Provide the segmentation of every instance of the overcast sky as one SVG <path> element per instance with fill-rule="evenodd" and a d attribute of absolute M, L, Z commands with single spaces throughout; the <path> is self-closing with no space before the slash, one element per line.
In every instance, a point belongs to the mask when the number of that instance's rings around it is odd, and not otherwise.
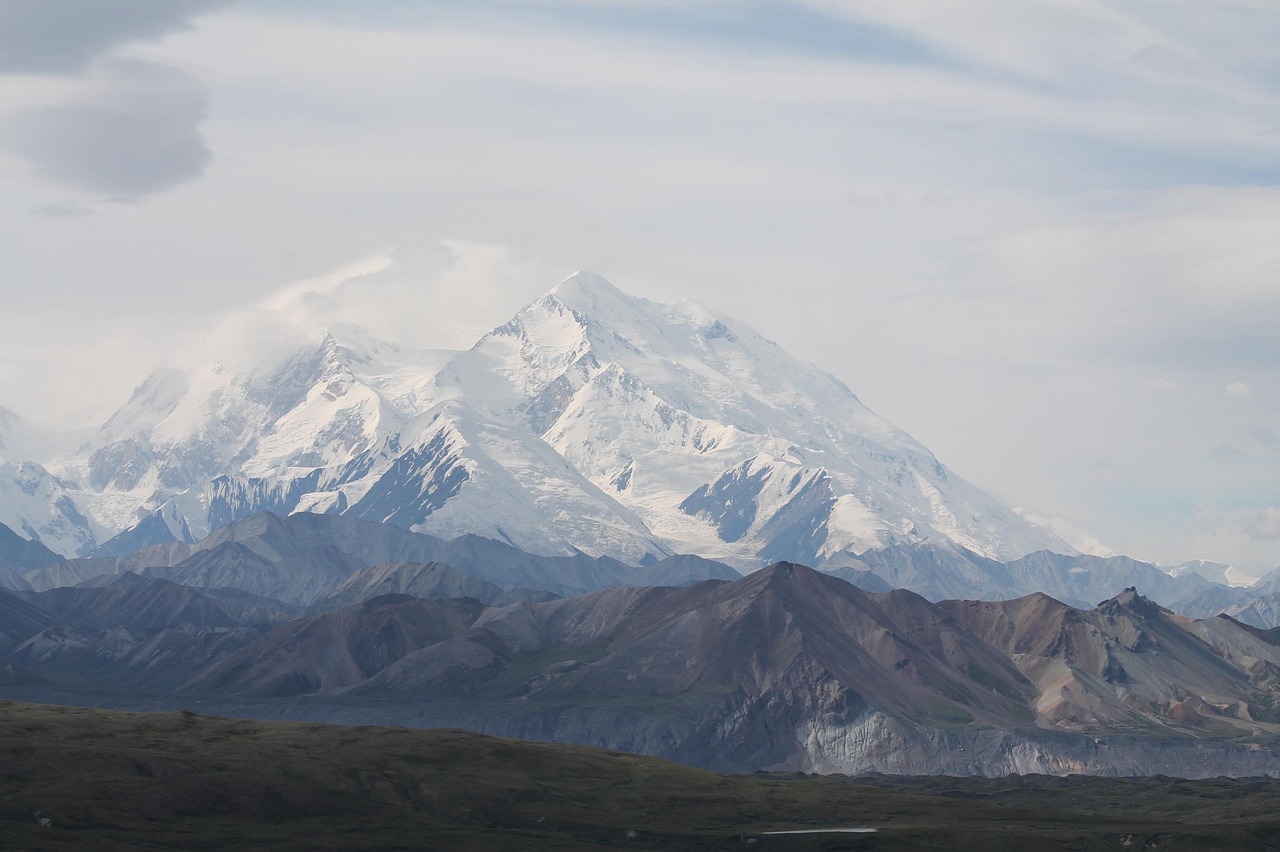
<path fill-rule="evenodd" d="M 36 419 L 85 424 L 113 410 L 153 366 L 182 358 L 219 317 L 279 301 L 279 291 L 330 287 L 337 272 L 387 267 L 347 303 L 352 320 L 424 345 L 463 346 L 575 269 L 593 269 L 634 294 L 667 301 L 689 296 L 741 319 L 840 377 L 871 407 L 915 435 L 957 473 L 1038 515 L 1066 519 L 1123 553 L 1172 563 L 1196 556 L 1266 569 L 1280 564 L 1280 9 L 1273 0 L 734 0 L 363 2 L 168 0 L 6 0 L 0 7 L 0 216 L 5 311 L 0 316 L 0 403 Z"/>

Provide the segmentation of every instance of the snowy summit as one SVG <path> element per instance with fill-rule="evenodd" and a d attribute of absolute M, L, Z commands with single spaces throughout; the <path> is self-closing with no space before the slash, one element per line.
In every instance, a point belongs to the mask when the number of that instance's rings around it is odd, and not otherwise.
<path fill-rule="evenodd" d="M 294 348 L 256 360 L 235 352 L 193 371 L 159 370 L 73 456 L 5 462 L 0 521 L 66 554 L 106 551 L 169 540 L 195 540 L 221 524 L 261 510 L 345 513 L 444 536 L 477 533 L 541 554 L 580 551 L 638 562 L 677 552 L 697 553 L 748 568 L 781 559 L 826 565 L 886 544 L 946 539 L 993 558 L 1009 559 L 1037 549 L 1072 550 L 1065 542 L 947 470 L 924 446 L 868 409 L 835 377 L 793 357 L 753 329 L 691 301 L 662 305 L 623 293 L 598 275 L 579 271 L 462 352 L 421 351 L 380 340 L 348 325 L 301 335 Z"/>

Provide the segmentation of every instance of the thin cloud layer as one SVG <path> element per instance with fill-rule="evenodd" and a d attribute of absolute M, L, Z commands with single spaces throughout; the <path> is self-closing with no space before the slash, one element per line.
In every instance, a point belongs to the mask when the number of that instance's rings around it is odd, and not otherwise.
<path fill-rule="evenodd" d="M 348 265 L 325 276 L 291 283 L 254 305 L 228 312 L 189 344 L 174 360 L 183 369 L 199 368 L 218 360 L 238 371 L 291 357 L 301 345 L 327 331 L 355 325 L 383 341 L 424 349 L 465 349 L 550 287 L 554 280 L 546 269 L 504 247 L 453 241 L 401 246 Z"/>

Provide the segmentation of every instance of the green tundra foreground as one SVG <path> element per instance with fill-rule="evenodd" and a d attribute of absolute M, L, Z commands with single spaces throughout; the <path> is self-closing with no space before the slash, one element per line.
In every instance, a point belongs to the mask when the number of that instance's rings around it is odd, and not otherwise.
<path fill-rule="evenodd" d="M 183 713 L 141 714 L 0 702 L 0 849 L 79 850 L 256 848 L 261 849 L 800 849 L 1280 849 L 1280 782 L 1274 779 L 1187 781 L 1173 779 L 1027 778 L 983 779 L 878 777 L 858 780 L 780 775 L 722 776 L 649 758 L 574 746 L 511 741 L 456 731 L 237 721 Z M 769 835 L 766 831 L 872 826 L 876 833 Z"/>

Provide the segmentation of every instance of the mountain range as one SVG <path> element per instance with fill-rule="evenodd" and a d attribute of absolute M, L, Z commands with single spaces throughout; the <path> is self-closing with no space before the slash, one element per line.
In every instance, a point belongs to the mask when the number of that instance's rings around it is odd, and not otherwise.
<path fill-rule="evenodd" d="M 0 526 L 0 587 L 31 592 L 104 581 L 127 572 L 162 577 L 213 593 L 246 595 L 277 601 L 297 610 L 339 600 L 351 603 L 381 593 L 405 593 L 423 597 L 470 596 L 488 603 L 570 595 L 615 586 L 686 585 L 707 579 L 736 579 L 740 573 L 726 564 L 689 554 L 634 567 L 605 556 L 544 556 L 523 552 L 507 544 L 471 534 L 448 540 L 348 516 L 301 513 L 283 517 L 264 512 L 225 525 L 195 544 L 168 542 L 121 555 L 67 559 Z M 1154 565 L 1119 556 L 1066 555 L 1040 551 L 1004 563 L 984 557 L 952 542 L 930 540 L 912 544 L 895 544 L 824 565 L 822 569 L 872 593 L 907 588 L 935 602 L 951 599 L 1003 600 L 1039 592 L 1084 609 L 1133 585 L 1171 611 L 1201 619 L 1222 613 L 1259 628 L 1280 627 L 1280 580 L 1272 574 L 1247 587 L 1228 586 L 1190 570 L 1172 574 Z"/>
<path fill-rule="evenodd" d="M 284 517 L 262 512 L 222 526 L 197 543 L 171 542 L 152 545 L 126 555 L 68 559 L 10 534 L 9 541 L 22 543 L 22 561 L 10 564 L 0 550 L 0 588 L 37 592 L 90 583 L 129 572 L 158 577 L 206 590 L 233 590 L 303 608 L 335 594 L 372 589 L 408 591 L 430 581 L 471 595 L 484 586 L 509 595 L 574 594 L 606 587 L 661 584 L 681 585 L 712 578 L 735 579 L 741 575 L 728 565 L 696 557 L 676 556 L 635 568 L 608 557 L 593 557 L 580 553 L 568 556 L 545 556 L 523 552 L 505 543 L 469 534 L 449 540 L 348 516 L 299 513 Z M 446 580 L 429 567 L 439 562 L 463 579 Z M 0 528 L 0 545 L 6 540 Z"/>
<path fill-rule="evenodd" d="M 67 556 L 122 556 L 154 543 L 195 543 L 223 525 L 261 511 L 330 513 L 383 522 L 449 539 L 472 533 L 540 554 L 607 556 L 632 564 L 647 564 L 674 554 L 696 554 L 752 570 L 775 560 L 838 564 L 870 549 L 929 540 L 952 541 L 984 557 L 1006 560 L 1039 550 L 1075 553 L 1073 547 L 949 471 L 921 444 L 865 407 L 846 386 L 746 326 L 691 302 L 662 305 L 622 293 L 598 275 L 579 272 L 462 351 L 421 350 L 376 339 L 350 325 L 303 329 L 267 352 L 232 352 L 191 370 L 162 369 L 143 381 L 130 400 L 73 450 L 54 440 L 37 449 L 29 426 L 7 411 L 0 425 L 0 523 Z"/>
<path fill-rule="evenodd" d="M 193 370 L 156 371 L 121 409 L 87 436 L 50 435 L 0 409 L 0 694 L 21 698 L 134 707 L 198 706 L 234 715 L 463 728 L 508 736 L 580 743 L 654 755 L 717 770 L 785 769 L 826 772 L 1248 775 L 1276 772 L 1280 710 L 1280 580 L 1273 574 L 1246 588 L 1231 567 L 1196 561 L 1171 570 L 1110 553 L 1085 553 L 952 473 L 913 438 L 871 412 L 840 382 L 738 322 L 687 301 L 666 306 L 624 294 L 598 276 L 579 272 L 462 351 L 423 350 L 378 340 L 355 326 L 299 327 L 264 347 L 230 351 Z"/>
<path fill-rule="evenodd" d="M 1275 773 L 1280 722 L 1280 637 L 1223 615 L 1197 620 L 1175 614 L 1130 589 L 1085 610 L 1038 593 L 1007 601 L 931 601 L 906 590 L 871 593 L 826 573 L 783 562 L 735 580 L 709 580 L 685 586 L 610 587 L 566 598 L 502 591 L 441 564 L 372 565 L 309 610 L 241 592 L 189 587 L 161 577 L 126 572 L 40 592 L 0 590 L 0 696 L 134 707 L 195 707 L 231 715 L 430 727 L 452 726 L 522 738 L 574 742 L 654 755 L 716 770 L 791 769 L 826 772 L 1175 774 L 1186 777 Z M 381 593 L 389 584 L 421 594 Z M 461 589 L 490 597 L 451 596 Z"/>

